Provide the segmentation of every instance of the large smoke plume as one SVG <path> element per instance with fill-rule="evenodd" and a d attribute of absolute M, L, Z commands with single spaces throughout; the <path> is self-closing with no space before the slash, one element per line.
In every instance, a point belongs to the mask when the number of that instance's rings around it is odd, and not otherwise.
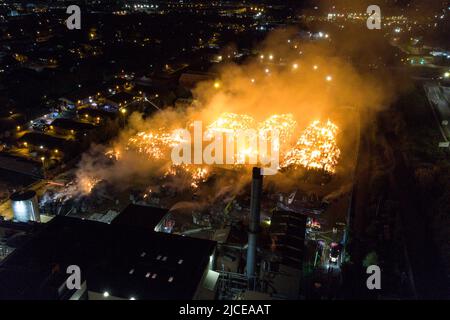
<path fill-rule="evenodd" d="M 184 128 L 193 120 L 202 120 L 205 125 L 209 124 L 223 112 L 229 112 L 250 115 L 257 121 L 261 121 L 274 114 L 290 113 L 294 115 L 297 125 L 296 137 L 313 120 L 325 120 L 330 119 L 340 127 L 339 144 L 344 151 L 348 146 L 346 135 L 355 124 L 355 118 L 345 116 L 355 110 L 378 110 L 387 104 L 392 98 L 394 93 L 389 84 L 372 73 L 363 74 L 355 69 L 347 59 L 338 56 L 338 52 L 335 48 L 343 45 L 331 39 L 318 42 L 308 42 L 300 40 L 298 30 L 293 28 L 273 31 L 257 50 L 258 54 L 239 65 L 231 63 L 223 64 L 216 70 L 217 79 L 200 83 L 193 92 L 197 104 L 186 109 L 166 108 L 153 116 L 145 119 L 138 113 L 131 115 L 128 125 L 112 143 L 112 148 L 123 148 L 127 143 L 129 138 L 137 132 L 157 129 L 163 127 L 167 129 Z M 126 188 L 132 185 L 152 185 L 154 177 L 160 177 L 171 164 L 169 156 L 166 161 L 146 161 L 140 154 L 128 153 L 112 164 L 105 161 L 104 154 L 111 146 L 95 146 L 82 157 L 77 174 L 80 180 L 84 177 L 95 177 L 109 182 L 119 187 Z M 235 178 L 226 175 L 218 182 L 220 186 L 233 184 L 238 188 L 245 184 L 245 178 Z M 182 188 L 186 186 L 181 177 L 173 185 Z M 340 165 L 341 170 L 345 170 L 345 154 Z M 293 180 L 288 177 L 284 180 L 288 183 Z"/>

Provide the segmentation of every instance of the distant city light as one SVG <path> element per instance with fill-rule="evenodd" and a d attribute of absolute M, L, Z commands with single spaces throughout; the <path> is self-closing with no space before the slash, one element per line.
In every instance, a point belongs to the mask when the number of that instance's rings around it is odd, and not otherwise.
<path fill-rule="evenodd" d="M 327 80 L 325 81 L 332 81 L 332 77 L 333 76 L 329 75 L 328 76 L 327 75 L 325 79 Z"/>
<path fill-rule="evenodd" d="M 106 291 L 103 293 L 103 297 L 106 297 L 104 298 L 109 297 L 109 293 L 110 292 Z"/>

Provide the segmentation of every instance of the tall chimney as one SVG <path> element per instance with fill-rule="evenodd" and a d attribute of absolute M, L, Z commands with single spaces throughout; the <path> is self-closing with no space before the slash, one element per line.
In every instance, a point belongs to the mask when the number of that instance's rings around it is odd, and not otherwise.
<path fill-rule="evenodd" d="M 255 273 L 256 259 L 257 237 L 260 227 L 260 212 L 263 177 L 261 174 L 261 169 L 254 166 L 252 174 L 251 202 L 250 207 L 250 214 L 248 236 L 247 261 L 247 274 L 249 281 L 249 285 L 252 286 L 254 285 Z"/>

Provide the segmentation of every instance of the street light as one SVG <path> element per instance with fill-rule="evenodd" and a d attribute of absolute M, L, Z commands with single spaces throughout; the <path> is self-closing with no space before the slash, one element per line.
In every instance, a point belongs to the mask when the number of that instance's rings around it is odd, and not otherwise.
<path fill-rule="evenodd" d="M 40 159 L 42 162 L 42 168 L 44 180 L 46 178 L 46 174 L 45 159 L 46 159 L 43 155 Z"/>

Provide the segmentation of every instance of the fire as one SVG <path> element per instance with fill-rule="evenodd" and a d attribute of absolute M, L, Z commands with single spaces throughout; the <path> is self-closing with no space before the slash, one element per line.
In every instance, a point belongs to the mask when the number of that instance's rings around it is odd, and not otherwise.
<path fill-rule="evenodd" d="M 201 167 L 193 165 L 172 165 L 165 171 L 164 177 L 177 176 L 181 174 L 188 177 L 191 181 L 190 186 L 195 189 L 202 183 L 208 179 L 210 171 L 207 167 Z"/>
<path fill-rule="evenodd" d="M 268 133 L 277 129 L 279 136 L 280 147 L 289 147 L 295 131 L 297 123 L 294 118 L 292 114 L 275 114 L 270 117 L 260 124 L 259 129 L 260 135 L 267 136 L 267 132 Z M 270 135 L 267 137 L 272 137 Z"/>
<path fill-rule="evenodd" d="M 280 152 L 280 168 L 303 166 L 308 169 L 316 169 L 323 170 L 329 173 L 334 173 L 340 154 L 336 141 L 336 135 L 339 128 L 329 120 L 323 124 L 319 121 L 315 121 L 305 129 L 295 144 L 295 132 L 297 123 L 292 114 L 275 114 L 261 122 L 257 122 L 252 116 L 232 113 L 224 113 L 207 126 L 205 135 L 211 139 L 216 133 L 225 134 L 235 137 L 247 129 L 255 129 L 260 135 L 271 139 L 270 132 L 278 131 L 279 144 L 275 149 Z M 145 156 L 150 160 L 157 160 L 166 161 L 170 159 L 170 154 L 173 147 L 185 142 L 182 137 L 172 134 L 172 130 L 161 128 L 154 131 L 139 132 L 131 137 L 126 144 L 125 150 L 136 152 Z M 170 165 L 165 170 L 164 177 L 183 175 L 190 179 L 192 188 L 197 188 L 201 183 L 206 181 L 212 170 L 209 166 L 191 165 Z M 258 150 L 246 145 L 236 153 L 234 166 L 238 168 L 244 163 L 246 158 L 258 154 Z M 108 157 L 120 161 L 123 150 L 112 150 L 105 153 Z M 86 181 L 86 190 L 91 190 L 93 185 Z"/>
<path fill-rule="evenodd" d="M 100 180 L 92 177 L 82 176 L 78 181 L 78 187 L 81 193 L 85 194 L 89 194 L 98 182 L 100 182 Z"/>
<path fill-rule="evenodd" d="M 336 135 L 339 128 L 329 120 L 324 124 L 317 120 L 312 123 L 303 133 L 297 142 L 296 146 L 286 153 L 282 167 L 297 166 L 302 166 L 306 168 L 316 169 L 320 169 L 330 173 L 334 173 L 340 156 L 340 151 L 336 142 Z"/>
<path fill-rule="evenodd" d="M 59 188 L 58 192 L 44 193 L 41 199 L 41 203 L 54 202 L 58 202 L 63 203 L 70 199 L 83 196 L 90 194 L 93 189 L 100 181 L 99 179 L 85 175 L 80 175 L 75 179 L 65 184 L 60 183 L 51 181 L 48 183 L 51 185 L 60 187 Z"/>
<path fill-rule="evenodd" d="M 134 137 L 131 137 L 128 141 L 127 149 L 131 149 L 135 150 L 139 153 L 146 154 L 150 158 L 159 160 L 164 158 L 169 153 L 171 148 L 183 142 L 181 137 L 174 135 L 170 132 L 165 132 L 161 129 L 156 132 L 141 132 L 137 133 Z M 112 154 L 121 154 L 116 151 Z"/>
<path fill-rule="evenodd" d="M 207 136 L 212 137 L 216 133 L 228 133 L 234 136 L 238 131 L 242 131 L 247 129 L 254 128 L 256 124 L 255 120 L 250 116 L 246 115 L 242 115 L 233 113 L 222 113 L 219 118 L 209 125 L 206 132 Z"/>
<path fill-rule="evenodd" d="M 209 171 L 207 168 L 203 167 L 198 167 L 194 168 L 187 170 L 192 174 L 191 187 L 196 188 L 198 188 L 199 184 L 206 181 L 208 177 L 209 173 Z"/>

